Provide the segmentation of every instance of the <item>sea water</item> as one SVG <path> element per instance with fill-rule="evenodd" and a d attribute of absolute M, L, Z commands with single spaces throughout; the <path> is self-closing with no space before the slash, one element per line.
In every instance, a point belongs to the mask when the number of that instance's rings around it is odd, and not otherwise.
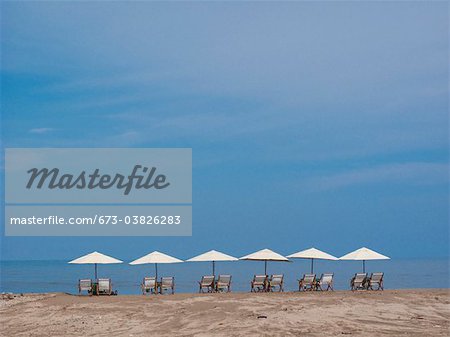
<path fill-rule="evenodd" d="M 77 283 L 79 278 L 94 278 L 94 265 L 77 265 L 69 264 L 65 261 L 0 261 L 0 292 L 26 293 L 61 292 L 77 294 Z M 366 272 L 385 272 L 384 282 L 385 289 L 426 288 L 449 288 L 449 258 L 445 259 L 395 259 L 383 261 L 366 261 Z M 98 277 L 111 278 L 113 283 L 113 288 L 120 294 L 140 294 L 140 282 L 144 276 L 154 276 L 155 272 L 154 265 L 143 265 L 133 266 L 125 264 L 98 265 Z M 175 276 L 175 292 L 189 293 L 198 292 L 198 282 L 202 275 L 210 275 L 212 271 L 212 263 L 204 262 L 192 262 L 188 263 L 166 264 L 158 264 L 158 277 L 165 276 Z M 232 291 L 246 292 L 250 290 L 250 282 L 254 274 L 264 274 L 264 262 L 256 261 L 239 261 L 235 262 L 216 262 L 216 274 L 232 274 Z M 314 265 L 314 271 L 319 277 L 321 273 L 333 272 L 335 276 L 334 283 L 337 290 L 349 289 L 349 281 L 355 272 L 362 272 L 362 261 L 327 261 L 315 260 Z M 298 290 L 298 280 L 305 273 L 310 273 L 310 260 L 296 260 L 292 262 L 268 262 L 267 274 L 285 274 L 285 291 Z"/>

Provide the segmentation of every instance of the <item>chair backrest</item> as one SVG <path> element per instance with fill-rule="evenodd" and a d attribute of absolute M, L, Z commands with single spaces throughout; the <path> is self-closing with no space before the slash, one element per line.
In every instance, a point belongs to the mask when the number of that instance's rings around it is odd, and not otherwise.
<path fill-rule="evenodd" d="M 384 273 L 380 272 L 375 272 L 377 273 L 372 273 L 370 279 L 371 282 L 377 283 L 381 282 L 383 277 Z"/>
<path fill-rule="evenodd" d="M 303 283 L 307 284 L 311 284 L 314 283 L 316 276 L 315 274 L 304 274 L 303 279 Z"/>
<path fill-rule="evenodd" d="M 174 277 L 162 277 L 161 280 L 161 286 L 164 287 L 172 287 L 174 284 Z"/>
<path fill-rule="evenodd" d="M 231 280 L 231 275 L 219 275 L 217 283 L 220 284 L 228 284 L 226 285 L 230 284 Z"/>
<path fill-rule="evenodd" d="M 367 277 L 367 273 L 356 273 L 354 279 L 354 283 L 362 283 L 365 279 Z"/>
<path fill-rule="evenodd" d="M 154 277 L 144 277 L 143 282 L 144 287 L 149 288 L 154 288 L 156 284 L 156 278 Z"/>
<path fill-rule="evenodd" d="M 92 287 L 92 280 L 90 279 L 80 279 L 79 282 L 79 288 L 82 290 L 90 290 Z"/>
<path fill-rule="evenodd" d="M 215 277 L 211 275 L 207 275 L 209 276 L 202 276 L 201 283 L 202 286 L 210 286 L 214 281 Z"/>
<path fill-rule="evenodd" d="M 277 284 L 282 284 L 284 276 L 283 274 L 279 274 L 275 275 L 271 275 L 270 282 L 272 285 Z"/>
<path fill-rule="evenodd" d="M 333 280 L 333 273 L 325 273 L 323 274 L 322 274 L 319 282 L 322 284 L 331 284 Z"/>
<path fill-rule="evenodd" d="M 253 283 L 256 284 L 264 284 L 265 280 L 266 282 L 267 276 L 268 275 L 254 275 Z"/>
<path fill-rule="evenodd" d="M 98 290 L 101 291 L 110 291 L 111 289 L 111 280 L 109 279 L 98 279 Z"/>

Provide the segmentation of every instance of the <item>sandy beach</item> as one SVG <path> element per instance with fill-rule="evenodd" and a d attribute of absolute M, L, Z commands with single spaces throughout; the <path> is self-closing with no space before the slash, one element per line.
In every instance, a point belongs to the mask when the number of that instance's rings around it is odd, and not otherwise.
<path fill-rule="evenodd" d="M 336 336 L 341 335 L 364 336 L 449 336 L 450 294 L 449 289 L 439 290 L 390 290 L 375 292 L 359 292 L 339 291 L 323 293 L 273 293 L 259 294 L 241 293 L 219 294 L 181 294 L 158 296 L 145 296 L 131 295 L 104 297 L 75 296 L 62 293 L 25 295 L 1 301 L 0 314 L 1 336 L 189 336 Z"/>

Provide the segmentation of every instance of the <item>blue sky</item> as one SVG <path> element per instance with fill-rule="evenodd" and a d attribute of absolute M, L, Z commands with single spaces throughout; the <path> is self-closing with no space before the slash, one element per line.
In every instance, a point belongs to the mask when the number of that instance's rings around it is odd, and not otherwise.
<path fill-rule="evenodd" d="M 2 237 L 2 259 L 69 258 L 94 249 L 131 259 L 155 248 L 184 258 L 212 248 L 239 255 L 267 247 L 287 254 L 313 245 L 339 256 L 364 245 L 394 257 L 448 257 L 449 223 L 448 2 L 262 2 L 172 2 L 168 3 L 126 2 L 2 2 L 1 22 L 2 140 L 4 147 L 193 147 L 193 236 L 186 238 L 22 238 Z"/>

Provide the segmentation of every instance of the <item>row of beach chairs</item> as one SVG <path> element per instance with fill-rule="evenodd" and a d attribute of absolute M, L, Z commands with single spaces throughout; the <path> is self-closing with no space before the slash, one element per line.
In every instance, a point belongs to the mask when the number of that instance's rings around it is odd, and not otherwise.
<path fill-rule="evenodd" d="M 102 279 L 97 279 L 95 283 L 90 279 L 80 279 L 78 288 L 79 292 L 85 291 L 90 295 L 112 295 L 117 293 L 113 291 L 111 279 L 101 278 Z"/>
<path fill-rule="evenodd" d="M 230 292 L 231 290 L 231 280 L 232 276 L 230 275 L 219 275 L 218 279 L 216 281 L 215 276 L 211 275 L 207 276 L 203 276 L 201 280 L 202 281 L 197 282 L 199 283 L 199 293 L 203 293 L 208 292 L 206 293 L 219 292 Z"/>
<path fill-rule="evenodd" d="M 358 273 L 354 275 L 350 281 L 350 287 L 352 291 L 359 290 L 383 290 L 383 278 L 384 274 L 380 272 L 372 273 L 369 277 L 367 273 Z M 320 278 L 316 279 L 316 274 L 305 274 L 302 279 L 298 280 L 299 282 L 299 291 L 324 290 L 333 290 L 333 274 L 322 274 Z"/>
<path fill-rule="evenodd" d="M 78 286 L 79 293 L 86 291 L 90 295 L 114 295 L 118 293 L 113 290 L 111 279 L 103 278 L 105 279 L 99 279 L 94 282 L 90 279 L 80 279 Z M 173 295 L 175 291 L 174 277 L 162 277 L 160 282 L 157 282 L 155 277 L 144 277 L 141 287 L 143 294 L 149 293 L 153 294 L 169 292 Z"/>
<path fill-rule="evenodd" d="M 298 280 L 299 286 L 299 291 L 333 291 L 333 284 L 334 274 L 330 273 L 324 273 L 317 279 L 315 274 L 304 274 L 302 278 Z M 263 292 L 284 291 L 284 274 L 275 274 L 270 276 L 268 275 L 254 275 L 251 285 L 251 292 Z M 350 281 L 350 287 L 352 291 L 361 290 L 383 290 L 383 273 L 376 272 L 369 275 L 366 273 L 358 273 L 354 275 Z M 161 277 L 160 282 L 154 277 L 145 277 L 141 284 L 142 294 L 158 294 L 169 293 L 174 294 L 175 290 L 175 284 L 174 277 Z M 231 275 L 219 275 L 217 279 L 212 275 L 203 276 L 199 282 L 199 293 L 227 292 L 231 292 Z M 118 294 L 112 290 L 112 283 L 110 279 L 99 279 L 94 282 L 90 279 L 79 279 L 79 293 L 86 291 L 91 295 L 109 295 Z"/>
<path fill-rule="evenodd" d="M 158 280 L 157 282 L 156 277 L 144 277 L 143 281 L 141 285 L 142 293 L 144 294 L 148 293 L 155 294 L 159 293 L 162 294 L 166 292 L 169 292 L 174 295 L 175 287 L 174 277 L 162 277 L 159 283 Z"/>
<path fill-rule="evenodd" d="M 326 291 L 330 290 L 333 291 L 333 280 L 334 274 L 330 273 L 326 273 L 321 275 L 321 276 L 318 280 L 315 274 L 305 274 L 302 279 L 298 280 L 299 284 L 299 291 L 311 291 L 315 290 L 320 291 Z"/>
<path fill-rule="evenodd" d="M 280 274 L 281 275 L 271 275 L 270 277 L 267 275 L 255 275 L 251 284 L 251 292 L 271 292 L 277 290 L 281 292 L 284 291 L 284 275 Z M 333 290 L 333 274 L 322 274 L 320 278 L 316 279 L 316 274 L 305 274 L 302 279 L 298 280 L 299 284 L 299 291 L 306 291 L 319 290 L 324 291 Z"/>
<path fill-rule="evenodd" d="M 384 274 L 379 272 L 377 273 L 372 273 L 369 278 L 368 273 L 358 273 L 352 278 L 350 282 L 350 286 L 352 291 L 359 290 L 383 290 L 383 278 Z"/>
<path fill-rule="evenodd" d="M 284 274 L 277 274 L 269 276 L 267 275 L 255 275 L 251 283 L 251 292 L 271 292 L 277 290 L 276 288 L 278 287 L 278 291 L 284 291 Z"/>

